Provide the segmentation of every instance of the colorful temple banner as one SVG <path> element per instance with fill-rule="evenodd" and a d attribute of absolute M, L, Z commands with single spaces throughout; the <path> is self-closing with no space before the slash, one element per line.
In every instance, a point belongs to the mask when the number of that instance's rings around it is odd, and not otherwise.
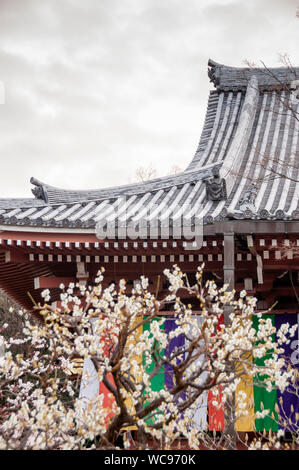
<path fill-rule="evenodd" d="M 239 391 L 245 392 L 247 396 L 246 403 L 247 415 L 236 420 L 236 430 L 240 432 L 248 432 L 256 430 L 261 432 L 266 431 L 278 431 L 279 428 L 286 429 L 286 427 L 278 424 L 284 418 L 287 422 L 287 428 L 295 430 L 298 426 L 298 421 L 296 421 L 296 411 L 298 417 L 299 407 L 299 401 L 293 386 L 289 385 L 286 390 L 282 393 L 274 388 L 272 391 L 268 392 L 262 384 L 265 376 L 261 375 L 254 376 L 255 386 L 251 377 L 245 374 L 236 388 L 236 398 Z M 208 395 L 208 410 L 209 430 L 222 431 L 224 428 L 224 411 L 223 407 L 215 406 L 213 402 L 220 402 L 222 395 L 220 386 L 218 396 L 210 391 Z M 260 317 L 265 319 L 270 318 L 272 323 L 278 330 L 282 324 L 287 323 L 291 326 L 299 323 L 299 314 L 265 314 Z M 284 345 L 284 352 L 283 356 L 288 360 L 288 366 L 292 367 L 296 366 L 298 371 L 298 362 L 290 360 L 296 349 L 298 352 L 299 340 L 299 332 L 295 339 L 291 339 L 289 344 Z M 270 410 L 268 415 L 263 418 L 255 419 L 255 412 L 262 411 L 262 408 Z M 263 366 L 265 360 L 271 358 L 272 354 L 270 350 L 266 357 L 255 359 L 254 362 L 259 365 Z M 255 315 L 253 318 L 253 326 L 257 331 L 260 318 Z M 272 340 L 276 341 L 276 336 L 272 334 Z M 279 417 L 278 419 L 277 406 L 279 411 Z M 257 382 L 261 382 L 260 387 Z M 238 410 L 238 401 L 236 405 Z"/>
<path fill-rule="evenodd" d="M 296 413 L 299 414 L 299 403 L 295 388 L 292 384 L 282 393 L 274 388 L 269 393 L 262 383 L 265 377 L 261 374 L 253 377 L 243 374 L 236 390 L 236 406 L 238 410 L 237 393 L 241 391 L 246 392 L 247 415 L 236 420 L 236 430 L 240 432 L 261 431 L 278 431 L 278 429 L 297 429 Z M 221 404 L 222 394 L 222 389 L 219 385 L 217 394 L 211 391 L 202 395 L 198 400 L 197 409 L 194 415 L 195 426 L 199 430 L 205 429 L 207 422 L 209 431 L 224 431 L 224 408 Z M 100 384 L 93 364 L 90 359 L 85 359 L 84 363 L 82 379 L 80 387 L 80 397 L 92 398 L 100 392 L 104 394 L 104 408 L 111 409 L 114 399 L 102 382 Z M 151 389 L 156 392 L 165 388 L 169 390 L 174 386 L 174 375 L 171 365 L 165 365 L 151 380 Z M 286 367 L 299 367 L 299 330 L 289 343 L 281 346 L 284 351 L 282 355 L 287 361 Z M 270 318 L 272 323 L 278 331 L 282 324 L 287 323 L 291 326 L 299 324 L 299 314 L 262 314 L 262 319 Z M 184 346 L 184 336 L 180 335 L 171 339 L 168 351 L 161 349 L 161 354 L 170 354 L 176 349 Z M 142 332 L 150 330 L 150 323 L 148 322 L 137 329 L 128 346 L 132 348 Z M 163 325 L 159 327 L 168 334 L 176 328 L 176 322 L 174 318 L 166 318 Z M 254 363 L 263 366 L 266 359 L 271 358 L 273 352 L 269 351 L 264 358 L 254 358 Z M 270 410 L 269 414 L 263 418 L 255 419 L 255 413 L 264 409 Z M 254 314 L 252 324 L 257 332 L 260 319 Z M 146 366 L 148 374 L 154 369 L 154 360 Z M 145 358 L 136 356 L 137 362 L 145 364 Z M 223 315 L 218 324 L 218 330 L 223 322 Z M 203 320 L 198 316 L 198 325 Z M 277 339 L 273 333 L 272 337 L 273 341 Z M 199 366 L 203 358 L 198 358 Z M 150 321 L 159 321 L 158 317 Z M 253 360 L 249 354 L 247 360 Z M 152 424 L 152 417 L 147 421 Z M 242 366 L 237 363 L 237 369 Z M 136 378 L 137 383 L 142 378 Z M 221 403 L 219 407 L 216 403 Z M 204 373 L 202 377 L 205 380 Z"/>

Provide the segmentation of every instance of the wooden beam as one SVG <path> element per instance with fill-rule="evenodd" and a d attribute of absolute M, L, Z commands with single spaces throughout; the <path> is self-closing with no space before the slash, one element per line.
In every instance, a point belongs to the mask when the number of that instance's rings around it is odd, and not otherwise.
<path fill-rule="evenodd" d="M 76 283 L 76 278 L 72 277 L 64 277 L 40 276 L 34 278 L 34 288 L 37 289 L 44 289 L 59 288 L 60 284 L 64 284 L 66 287 L 72 282 Z"/>
<path fill-rule="evenodd" d="M 224 263 L 223 267 L 224 273 L 224 283 L 229 284 L 229 289 L 232 290 L 235 284 L 235 264 L 234 241 L 234 235 L 233 231 L 228 233 L 224 233 Z"/>
<path fill-rule="evenodd" d="M 263 284 L 263 263 L 261 255 L 260 256 L 255 248 L 252 235 L 247 235 L 247 241 L 248 247 L 251 253 L 256 257 L 257 263 L 257 274 L 258 282 L 259 284 Z"/>

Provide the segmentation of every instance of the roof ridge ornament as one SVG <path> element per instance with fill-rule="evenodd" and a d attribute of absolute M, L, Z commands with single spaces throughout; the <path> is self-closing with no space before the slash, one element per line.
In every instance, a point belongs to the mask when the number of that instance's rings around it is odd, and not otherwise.
<path fill-rule="evenodd" d="M 31 177 L 29 182 L 35 186 L 35 188 L 32 188 L 31 191 L 35 197 L 35 199 L 37 199 L 45 201 L 47 204 L 48 200 L 47 194 L 45 188 L 45 184 L 38 180 L 34 177 Z"/>
<path fill-rule="evenodd" d="M 221 67 L 221 64 L 219 64 L 211 59 L 209 59 L 208 62 L 208 76 L 210 80 L 214 85 L 216 88 L 219 84 L 219 74 L 215 73 L 217 72 L 217 67 Z"/>
<path fill-rule="evenodd" d="M 225 179 L 220 177 L 220 171 L 218 166 L 214 166 L 211 171 L 212 175 L 210 178 L 204 179 L 204 181 L 206 188 L 206 192 L 207 200 L 215 201 L 226 200 L 227 198 L 226 184 Z"/>
<path fill-rule="evenodd" d="M 239 203 L 239 210 L 243 212 L 246 210 L 251 210 L 254 214 L 256 211 L 255 202 L 257 194 L 257 188 L 255 182 L 251 182 L 250 186 L 245 189 L 245 190 L 242 197 L 240 198 Z"/>
<path fill-rule="evenodd" d="M 254 219 L 257 213 L 255 203 L 256 198 L 257 194 L 257 188 L 256 183 L 252 181 L 250 185 L 244 190 L 243 194 L 239 200 L 239 209 L 236 209 L 228 213 L 229 218 L 236 219 Z"/>
<path fill-rule="evenodd" d="M 254 66 L 238 67 L 221 64 L 209 59 L 208 62 L 208 76 L 218 91 L 235 91 L 240 90 L 244 92 L 253 75 L 257 77 L 260 91 L 276 91 L 283 90 L 287 86 L 292 88 L 294 82 L 296 82 L 299 76 L 299 67 L 291 67 L 287 66 L 281 67 L 267 67 L 262 63 L 261 67 Z"/>

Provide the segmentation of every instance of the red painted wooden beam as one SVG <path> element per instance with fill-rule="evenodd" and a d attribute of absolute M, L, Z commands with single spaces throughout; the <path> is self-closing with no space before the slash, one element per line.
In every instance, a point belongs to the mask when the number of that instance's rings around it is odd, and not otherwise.
<path fill-rule="evenodd" d="M 58 277 L 44 276 L 34 277 L 34 288 L 37 289 L 44 289 L 59 288 L 60 285 L 63 284 L 67 287 L 71 282 L 75 283 L 77 282 L 76 278 L 72 277 Z"/>

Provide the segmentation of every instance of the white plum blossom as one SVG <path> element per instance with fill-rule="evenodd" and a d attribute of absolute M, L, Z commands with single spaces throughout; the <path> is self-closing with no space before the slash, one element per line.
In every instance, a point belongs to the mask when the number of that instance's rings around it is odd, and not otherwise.
<path fill-rule="evenodd" d="M 48 289 L 46 289 L 41 292 L 41 296 L 44 298 L 45 302 L 48 302 L 50 299 L 50 290 Z"/>
<path fill-rule="evenodd" d="M 196 285 L 190 286 L 184 273 L 176 266 L 163 272 L 169 283 L 169 294 L 159 300 L 149 289 L 149 280 L 144 276 L 136 283 L 130 294 L 126 293 L 127 285 L 124 279 L 104 287 L 104 269 L 99 269 L 93 286 L 72 283 L 68 286 L 61 285 L 61 306 L 57 308 L 49 306 L 50 290 L 46 289 L 41 294 L 46 304 L 35 307 L 42 321 L 38 324 L 24 317 L 23 339 L 1 337 L 5 353 L 0 358 L 0 379 L 6 399 L 2 413 L 3 418 L 0 424 L 0 449 L 84 449 L 88 440 L 90 448 L 115 448 L 116 437 L 127 429 L 136 429 L 148 439 L 163 440 L 167 446 L 180 436 L 185 436 L 191 449 L 198 449 L 203 442 L 212 448 L 217 448 L 217 441 L 205 432 L 196 428 L 193 419 L 200 397 L 209 390 L 213 391 L 213 406 L 224 407 L 235 393 L 237 402 L 236 417 L 248 415 L 246 393 L 237 389 L 244 375 L 254 379 L 261 371 L 265 378 L 262 384 L 266 390 L 278 389 L 283 392 L 295 378 L 294 369 L 287 368 L 280 349 L 295 335 L 296 327 L 285 324 L 277 332 L 270 319 L 260 319 L 257 333 L 252 324 L 252 318 L 256 313 L 256 299 L 241 291 L 239 297 L 225 285 L 219 288 L 214 280 L 203 284 L 203 266 L 199 267 L 195 275 Z M 170 389 L 153 390 L 152 383 L 167 366 L 173 369 L 173 384 Z M 194 295 L 200 302 L 200 323 L 197 314 L 176 295 L 179 290 Z M 89 398 L 79 394 L 79 385 L 86 390 L 94 377 L 106 390 L 106 394 L 98 388 L 98 395 Z M 165 317 L 160 315 L 166 305 L 171 307 L 177 328 L 168 333 L 164 329 Z M 84 361 L 90 360 L 94 368 L 94 376 L 85 372 L 81 378 Z M 179 336 L 184 338 L 183 345 L 170 349 L 170 342 Z M 229 310 L 229 324 L 220 325 L 220 320 L 225 308 Z M 260 366 L 250 359 L 265 357 L 270 350 L 272 355 Z M 14 353 L 13 349 L 21 345 L 28 348 L 28 355 Z M 249 448 L 269 448 L 257 440 L 250 444 Z M 266 417 L 269 410 L 256 411 L 256 418 Z M 271 447 L 279 448 L 278 441 L 271 437 Z M 239 363 L 238 370 L 232 369 L 231 363 Z M 130 448 L 129 440 L 125 440 L 125 447 Z M 272 340 L 276 332 L 277 342 Z"/>

